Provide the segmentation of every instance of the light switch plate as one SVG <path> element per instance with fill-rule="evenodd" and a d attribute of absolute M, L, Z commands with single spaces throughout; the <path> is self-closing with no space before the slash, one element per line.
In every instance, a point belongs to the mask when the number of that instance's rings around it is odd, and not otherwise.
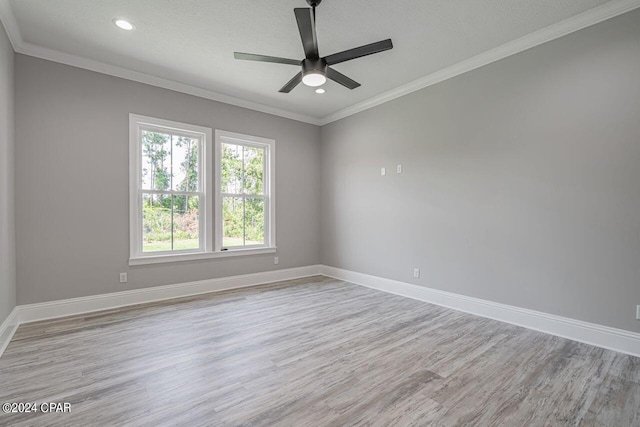
<path fill-rule="evenodd" d="M 383 167 L 383 169 L 382 167 L 380 171 L 381 175 L 381 176 L 385 176 L 386 174 L 386 168 Z"/>

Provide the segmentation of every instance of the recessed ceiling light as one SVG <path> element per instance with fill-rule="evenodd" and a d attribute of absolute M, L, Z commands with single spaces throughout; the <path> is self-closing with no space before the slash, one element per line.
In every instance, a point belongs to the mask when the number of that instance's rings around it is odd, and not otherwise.
<path fill-rule="evenodd" d="M 314 91 L 318 94 L 324 94 L 326 92 L 325 89 L 321 88 L 319 88 Z"/>
<path fill-rule="evenodd" d="M 115 25 L 124 30 L 129 31 L 133 30 L 135 27 L 132 23 L 126 20 L 122 19 L 114 19 L 113 21 Z"/>

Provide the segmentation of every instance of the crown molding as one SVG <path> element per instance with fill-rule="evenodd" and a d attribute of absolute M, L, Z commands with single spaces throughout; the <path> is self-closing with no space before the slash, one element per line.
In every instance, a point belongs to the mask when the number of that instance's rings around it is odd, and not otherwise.
<path fill-rule="evenodd" d="M 436 84 L 521 52 L 609 19 L 640 7 L 640 0 L 613 0 L 605 4 L 594 8 L 557 23 L 544 28 L 455 64 L 416 80 L 326 116 L 320 119 L 320 127 L 382 104 L 411 93 Z"/>
<path fill-rule="evenodd" d="M 0 0 L 0 21 L 4 26 L 14 50 L 18 53 L 93 71 L 183 93 L 319 126 L 323 126 L 449 79 L 585 28 L 630 11 L 640 7 L 640 0 L 614 0 L 500 46 L 401 86 L 321 118 L 303 115 L 263 104 L 223 94 L 203 88 L 105 63 L 24 42 L 8 0 Z"/>
<path fill-rule="evenodd" d="M 0 22 L 3 25 L 14 51 L 17 51 L 18 47 L 22 45 L 23 41 L 15 17 L 9 4 L 9 0 L 0 0 Z"/>
<path fill-rule="evenodd" d="M 204 98 L 260 112 L 315 125 L 319 125 L 319 119 L 291 112 L 274 107 L 238 98 L 195 86 L 164 78 L 89 59 L 39 46 L 28 42 L 23 42 L 16 51 L 18 53 L 84 69 L 129 80 Z"/>
<path fill-rule="evenodd" d="M 223 94 L 199 87 L 160 77 L 97 61 L 32 44 L 23 40 L 8 0 L 0 0 L 0 18 L 15 52 L 26 55 L 80 68 L 133 81 L 167 89 L 248 109 L 319 126 L 319 119 L 314 117 L 296 113 L 259 103 Z"/>

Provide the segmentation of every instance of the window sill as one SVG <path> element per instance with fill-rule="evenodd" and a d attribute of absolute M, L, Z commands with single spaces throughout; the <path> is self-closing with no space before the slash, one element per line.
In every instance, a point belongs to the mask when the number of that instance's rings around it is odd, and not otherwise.
<path fill-rule="evenodd" d="M 129 259 L 129 266 L 155 264 L 188 261 L 218 258 L 224 258 L 240 256 L 260 255 L 263 254 L 274 253 L 277 251 L 277 247 L 266 247 L 262 248 L 239 249 L 216 252 L 206 252 L 182 254 L 176 254 L 138 257 Z"/>

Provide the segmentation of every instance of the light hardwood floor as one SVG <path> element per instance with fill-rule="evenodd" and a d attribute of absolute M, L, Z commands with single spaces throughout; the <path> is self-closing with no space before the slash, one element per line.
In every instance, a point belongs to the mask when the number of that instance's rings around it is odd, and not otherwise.
<path fill-rule="evenodd" d="M 609 426 L 640 426 L 640 359 L 324 277 L 315 277 L 260 287 L 168 301 L 21 326 L 0 361 L 0 402 L 71 402 L 71 414 L 0 414 L 0 425 L 74 425 L 81 426 L 106 425 L 193 426 L 234 425 L 287 426 L 404 425 Z"/>

